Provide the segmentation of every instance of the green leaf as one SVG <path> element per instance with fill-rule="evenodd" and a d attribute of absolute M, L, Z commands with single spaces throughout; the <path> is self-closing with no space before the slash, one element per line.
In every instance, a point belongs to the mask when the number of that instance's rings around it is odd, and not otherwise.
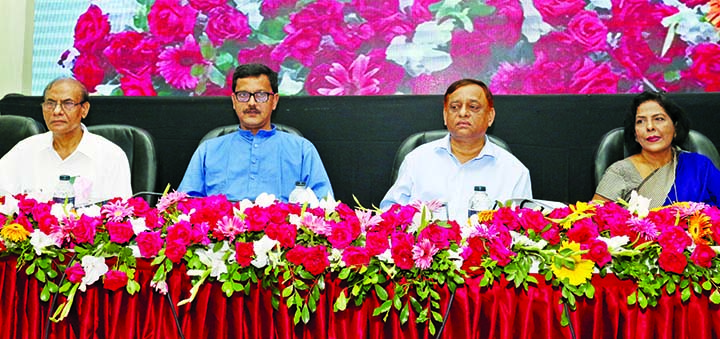
<path fill-rule="evenodd" d="M 25 271 L 26 275 L 32 275 L 35 271 L 35 267 L 36 267 L 34 262 L 28 266 Z"/>
<path fill-rule="evenodd" d="M 399 295 L 395 295 L 393 299 L 393 304 L 395 308 L 395 309 L 400 310 L 402 306 L 402 301 L 401 303 L 400 297 Z"/>
<path fill-rule="evenodd" d="M 307 305 L 305 305 L 302 309 L 302 319 L 303 323 L 307 324 L 309 322 L 310 318 L 309 309 Z"/>
<path fill-rule="evenodd" d="M 373 316 L 377 316 L 384 313 L 387 313 L 390 309 L 392 305 L 392 301 L 390 300 L 386 300 L 385 302 L 376 308 L 375 308 L 373 312 Z"/>
<path fill-rule="evenodd" d="M 682 289 L 681 294 L 681 299 L 682 301 L 686 301 L 690 298 L 691 294 L 691 291 L 689 287 L 685 287 L 687 288 Z"/>
<path fill-rule="evenodd" d="M 705 281 L 702 285 L 703 290 L 709 291 L 712 287 L 712 285 L 710 281 Z"/>
<path fill-rule="evenodd" d="M 37 270 L 35 273 L 35 277 L 40 281 L 44 283 L 46 280 L 45 272 L 41 270 Z"/>
<path fill-rule="evenodd" d="M 344 268 L 340 273 L 338 276 L 339 279 L 343 280 L 347 279 L 351 271 L 349 268 Z"/>
<path fill-rule="evenodd" d="M 191 75 L 195 77 L 198 77 L 204 74 L 206 69 L 205 65 L 198 64 L 194 64 L 191 68 Z"/>
<path fill-rule="evenodd" d="M 51 281 L 49 281 L 47 285 L 48 289 L 50 293 L 57 293 L 59 289 L 58 285 Z"/>
<path fill-rule="evenodd" d="M 383 287 L 379 285 L 375 285 L 374 288 L 377 295 L 380 300 L 384 300 L 383 301 L 388 299 L 388 295 L 387 291 Z"/>
<path fill-rule="evenodd" d="M 668 294 L 668 295 L 672 295 L 675 292 L 676 288 L 676 284 L 671 280 L 669 280 L 666 285 L 665 288 Z"/>
<path fill-rule="evenodd" d="M 54 279 L 58 275 L 57 271 L 51 269 L 46 272 L 48 277 L 52 279 Z"/>
<path fill-rule="evenodd" d="M 646 308 L 648 303 L 648 301 L 645 295 L 642 291 L 638 291 L 638 303 L 641 308 Z"/>
<path fill-rule="evenodd" d="M 45 302 L 49 301 L 50 297 L 50 293 L 51 294 L 47 285 L 42 289 L 41 293 L 40 298 L 43 302 Z"/>
<path fill-rule="evenodd" d="M 637 294 L 634 292 L 627 297 L 627 301 L 628 305 L 632 305 L 636 304 L 637 300 Z"/>
<path fill-rule="evenodd" d="M 342 311 L 346 310 L 347 304 L 347 299 L 346 294 L 344 289 L 340 294 L 336 300 L 334 304 L 334 311 Z"/>
<path fill-rule="evenodd" d="M 222 284 L 221 289 L 224 293 L 225 293 L 226 297 L 231 297 L 234 292 L 233 284 L 229 281 L 226 281 Z"/>
<path fill-rule="evenodd" d="M 715 304 L 720 304 L 720 293 L 717 288 L 711 294 L 709 298 L 710 301 Z"/>
<path fill-rule="evenodd" d="M 400 313 L 399 317 L 401 324 L 406 324 L 409 318 L 409 312 L 410 308 L 409 303 L 405 303 Z"/>
<path fill-rule="evenodd" d="M 288 297 L 292 294 L 293 290 L 293 286 L 292 285 L 290 286 L 286 286 L 288 287 L 284 288 L 281 294 L 283 298 L 287 298 Z"/>
<path fill-rule="evenodd" d="M 589 284 L 586 285 L 585 293 L 584 293 L 587 298 L 592 299 L 594 298 L 595 289 L 593 285 Z"/>
<path fill-rule="evenodd" d="M 307 305 L 310 310 L 310 311 L 315 312 L 316 308 L 316 301 L 317 299 L 310 297 L 312 298 L 308 298 Z"/>

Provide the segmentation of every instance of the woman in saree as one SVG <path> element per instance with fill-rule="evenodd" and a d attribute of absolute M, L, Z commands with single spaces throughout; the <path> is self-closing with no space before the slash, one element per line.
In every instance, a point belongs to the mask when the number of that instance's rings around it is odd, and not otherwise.
<path fill-rule="evenodd" d="M 713 164 L 710 159 L 701 154 L 683 151 L 677 146 L 684 142 L 689 132 L 689 121 L 684 111 L 662 93 L 644 92 L 633 99 L 631 109 L 625 117 L 624 128 L 624 142 L 631 155 L 611 165 L 606 171 L 597 187 L 593 200 L 604 201 L 615 201 L 621 199 L 629 201 L 632 191 L 637 191 L 639 195 L 651 199 L 650 207 L 658 207 L 681 201 L 701 202 L 716 206 L 720 200 L 720 172 Z"/>

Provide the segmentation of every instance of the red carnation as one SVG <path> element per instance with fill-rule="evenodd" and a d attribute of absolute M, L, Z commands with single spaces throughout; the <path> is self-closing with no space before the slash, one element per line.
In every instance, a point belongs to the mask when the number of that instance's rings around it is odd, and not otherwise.
<path fill-rule="evenodd" d="M 237 242 L 235 250 L 236 252 L 236 260 L 240 266 L 244 267 L 248 267 L 251 263 L 255 254 L 254 249 L 253 243 Z"/>
<path fill-rule="evenodd" d="M 117 270 L 111 270 L 105 274 L 105 278 L 103 283 L 105 288 L 110 290 L 115 291 L 127 285 L 128 279 L 127 275 L 125 272 Z"/>

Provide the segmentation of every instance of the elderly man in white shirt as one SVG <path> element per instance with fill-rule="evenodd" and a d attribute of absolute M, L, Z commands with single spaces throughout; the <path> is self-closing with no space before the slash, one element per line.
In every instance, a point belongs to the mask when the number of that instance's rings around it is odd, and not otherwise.
<path fill-rule="evenodd" d="M 71 78 L 61 78 L 53 81 L 45 88 L 42 106 L 44 119 L 49 132 L 33 136 L 22 140 L 0 159 L 0 192 L 4 191 L 11 194 L 22 193 L 30 193 L 42 199 L 50 199 L 60 175 L 68 175 L 75 178 L 74 185 L 76 193 L 76 204 L 97 202 L 117 197 L 126 198 L 132 195 L 129 164 L 125 153 L 119 146 L 100 136 L 90 133 L 81 122 L 88 114 L 90 107 L 88 91 L 81 82 Z"/>
<path fill-rule="evenodd" d="M 494 121 L 495 115 L 492 94 L 483 82 L 473 79 L 462 79 L 451 84 L 445 93 L 443 117 L 449 133 L 443 138 L 420 146 L 407 155 L 400 168 L 397 180 L 386 194 L 380 205 L 381 209 L 387 209 L 394 204 L 408 204 L 417 201 L 425 202 L 435 200 L 447 203 L 448 217 L 463 224 L 468 220 L 468 202 L 475 186 L 485 186 L 490 199 L 504 202 L 510 199 L 519 198 L 532 199 L 532 192 L 529 171 L 520 161 L 507 151 L 489 141 L 485 133 Z"/>

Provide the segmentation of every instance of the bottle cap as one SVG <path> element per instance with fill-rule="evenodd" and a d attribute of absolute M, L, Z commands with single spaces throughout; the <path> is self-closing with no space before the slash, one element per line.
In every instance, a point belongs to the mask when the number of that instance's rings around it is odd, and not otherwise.
<path fill-rule="evenodd" d="M 474 186 L 474 191 L 479 191 L 483 192 L 486 191 L 486 187 L 484 186 Z"/>
<path fill-rule="evenodd" d="M 70 176 L 68 175 L 60 175 L 59 178 L 59 180 L 64 181 L 68 181 L 70 180 Z"/>
<path fill-rule="evenodd" d="M 306 183 L 303 181 L 296 181 L 295 185 L 298 186 L 306 186 Z"/>

